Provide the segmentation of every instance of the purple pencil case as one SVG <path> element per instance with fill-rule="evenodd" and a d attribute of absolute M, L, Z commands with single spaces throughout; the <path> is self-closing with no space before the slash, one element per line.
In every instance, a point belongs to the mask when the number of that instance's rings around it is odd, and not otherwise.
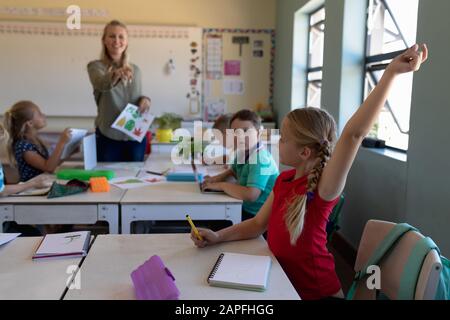
<path fill-rule="evenodd" d="M 140 300 L 178 300 L 180 293 L 175 284 L 175 279 L 170 271 L 164 264 L 160 257 L 154 254 L 151 258 L 131 273 L 131 276 L 135 290 L 137 299 Z"/>

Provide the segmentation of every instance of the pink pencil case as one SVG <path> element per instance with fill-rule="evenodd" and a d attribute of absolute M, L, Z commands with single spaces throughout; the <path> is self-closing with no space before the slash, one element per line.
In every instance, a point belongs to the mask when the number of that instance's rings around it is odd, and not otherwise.
<path fill-rule="evenodd" d="M 164 264 L 160 257 L 155 255 L 148 260 L 131 273 L 131 276 L 135 290 L 137 299 L 140 300 L 176 300 L 179 298 L 180 292 L 175 284 L 175 279 L 171 272 Z"/>

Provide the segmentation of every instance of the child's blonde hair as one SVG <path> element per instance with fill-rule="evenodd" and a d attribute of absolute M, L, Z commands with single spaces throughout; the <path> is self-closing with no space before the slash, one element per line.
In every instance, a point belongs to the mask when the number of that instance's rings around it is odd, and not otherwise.
<path fill-rule="evenodd" d="M 295 140 L 296 144 L 300 147 L 309 147 L 315 153 L 316 163 L 312 170 L 308 173 L 307 189 L 305 194 L 287 200 L 287 210 L 285 216 L 285 220 L 290 236 L 291 244 L 294 246 L 302 231 L 306 212 L 307 194 L 315 191 L 324 168 L 331 155 L 336 138 L 336 123 L 330 114 L 322 109 L 309 107 L 293 110 L 286 116 L 289 121 L 288 131 L 290 130 Z"/>
<path fill-rule="evenodd" d="M 16 163 L 14 153 L 14 143 L 19 140 L 25 138 L 26 128 L 26 122 L 33 119 L 35 110 L 39 109 L 37 105 L 30 101 L 20 101 L 15 104 L 8 110 L 4 113 L 4 126 L 7 132 L 6 144 L 7 148 L 8 157 L 11 165 L 15 167 Z M 37 140 L 43 147 L 43 145 L 38 138 Z"/>
<path fill-rule="evenodd" d="M 2 144 L 8 141 L 9 139 L 9 134 L 8 132 L 2 123 L 0 123 L 0 144 Z"/>
<path fill-rule="evenodd" d="M 128 36 L 128 30 L 127 26 L 123 23 L 117 20 L 111 20 L 104 28 L 104 29 L 102 37 L 102 50 L 100 60 L 109 68 L 118 68 L 127 67 L 131 69 L 129 64 L 128 45 L 127 47 L 123 53 L 120 61 L 118 65 L 113 64 L 113 60 L 109 54 L 107 49 L 104 43 L 104 41 L 106 37 L 108 28 L 117 26 L 123 28 L 126 32 Z"/>

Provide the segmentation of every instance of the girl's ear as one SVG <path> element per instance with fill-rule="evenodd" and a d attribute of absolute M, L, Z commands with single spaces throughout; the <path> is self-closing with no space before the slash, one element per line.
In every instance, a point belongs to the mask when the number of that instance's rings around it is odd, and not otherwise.
<path fill-rule="evenodd" d="M 34 123 L 33 120 L 29 120 L 25 122 L 26 129 L 27 128 L 32 128 L 34 127 Z"/>
<path fill-rule="evenodd" d="M 309 159 L 310 159 L 311 155 L 312 155 L 312 151 L 309 147 L 305 146 L 306 147 L 303 147 L 299 154 L 300 158 L 305 161 Z"/>

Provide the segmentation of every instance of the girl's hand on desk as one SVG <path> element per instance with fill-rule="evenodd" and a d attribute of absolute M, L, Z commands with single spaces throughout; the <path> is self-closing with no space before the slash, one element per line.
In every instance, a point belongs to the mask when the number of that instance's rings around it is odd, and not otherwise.
<path fill-rule="evenodd" d="M 41 189 L 44 188 L 51 186 L 52 182 L 52 181 L 48 176 L 40 175 L 28 181 L 28 184 L 29 182 L 31 188 Z"/>
<path fill-rule="evenodd" d="M 215 244 L 219 242 L 220 242 L 219 235 L 215 232 L 209 229 L 199 228 L 197 228 L 199 233 L 203 238 L 203 240 L 199 240 L 195 234 L 194 231 L 191 231 L 191 238 L 194 243 L 197 247 L 201 248 Z"/>

